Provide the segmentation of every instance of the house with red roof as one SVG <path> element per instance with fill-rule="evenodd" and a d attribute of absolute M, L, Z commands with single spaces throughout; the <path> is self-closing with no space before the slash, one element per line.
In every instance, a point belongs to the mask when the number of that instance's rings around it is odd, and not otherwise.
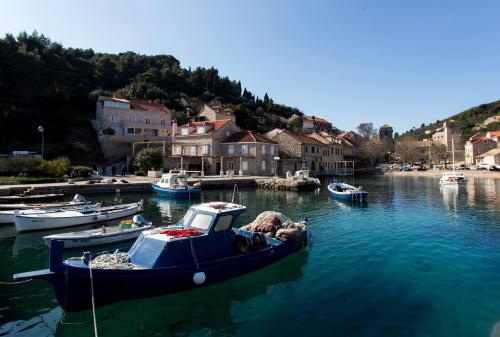
<path fill-rule="evenodd" d="M 313 175 L 327 175 L 334 174 L 336 165 L 335 162 L 342 158 L 343 154 L 343 150 L 340 144 L 318 133 L 308 134 L 302 134 L 280 129 L 275 129 L 264 135 L 279 144 L 280 153 L 279 155 L 280 159 L 278 163 L 278 173 L 284 175 L 287 171 L 294 172 L 306 166 Z"/>
<path fill-rule="evenodd" d="M 173 124 L 173 135 L 171 138 L 171 155 L 166 158 L 164 164 L 165 168 L 171 169 L 176 168 L 195 171 L 200 171 L 207 175 L 212 175 L 219 174 L 222 169 L 224 154 L 221 144 L 222 140 L 241 130 L 236 125 L 233 119 L 221 119 L 219 120 L 208 120 L 204 121 L 190 122 L 177 128 L 175 120 Z"/>
<path fill-rule="evenodd" d="M 233 134 L 223 140 L 221 144 L 224 157 L 224 162 L 221 164 L 222 170 L 233 171 L 241 175 L 274 175 L 277 173 L 276 168 L 279 151 L 278 144 L 274 141 L 262 135 L 249 131 L 241 131 Z"/>
<path fill-rule="evenodd" d="M 485 153 L 493 149 L 498 148 L 499 144 L 497 140 L 499 138 L 494 138 L 495 133 L 488 132 L 487 134 L 481 133 L 472 136 L 465 144 L 465 161 L 466 165 L 474 165 L 478 164 L 481 160 L 480 156 Z"/>
<path fill-rule="evenodd" d="M 171 129 L 171 121 L 172 115 L 170 111 L 165 105 L 154 102 L 142 100 L 129 100 L 113 97 L 99 96 L 96 103 L 96 118 L 93 124 L 98 134 L 99 140 L 106 160 L 111 162 L 125 158 L 131 154 L 132 143 L 137 142 L 154 141 L 163 140 L 165 136 L 169 136 Z"/>

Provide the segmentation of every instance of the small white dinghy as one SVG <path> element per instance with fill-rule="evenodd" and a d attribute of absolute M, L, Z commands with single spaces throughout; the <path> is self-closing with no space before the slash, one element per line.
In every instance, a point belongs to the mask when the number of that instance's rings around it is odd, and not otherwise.
<path fill-rule="evenodd" d="M 99 203 L 91 204 L 80 194 L 76 194 L 74 197 L 72 202 L 66 203 L 66 205 L 59 204 L 57 205 L 50 205 L 34 208 L 23 210 L 19 214 L 41 214 L 60 209 L 71 210 L 90 209 L 99 207 L 101 205 Z M 0 211 L 0 224 L 9 224 L 14 223 L 14 219 L 15 209 L 7 210 Z"/>
<path fill-rule="evenodd" d="M 74 248 L 109 244 L 118 242 L 131 240 L 135 239 L 144 231 L 152 228 L 152 223 L 147 221 L 140 215 L 135 215 L 132 220 L 124 220 L 117 226 L 104 227 L 100 228 L 66 233 L 54 234 L 43 237 L 47 245 L 50 246 L 50 240 L 57 240 L 64 241 L 64 248 Z"/>
<path fill-rule="evenodd" d="M 56 210 L 39 214 L 24 214 L 20 211 L 16 211 L 14 219 L 17 232 L 51 229 L 74 226 L 95 223 L 117 219 L 129 216 L 142 211 L 143 201 L 140 202 L 106 207 L 100 207 L 91 209 L 75 210 Z"/>

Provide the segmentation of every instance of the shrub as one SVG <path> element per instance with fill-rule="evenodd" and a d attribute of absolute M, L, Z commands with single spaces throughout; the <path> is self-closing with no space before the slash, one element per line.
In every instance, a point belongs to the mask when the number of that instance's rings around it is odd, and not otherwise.
<path fill-rule="evenodd" d="M 69 165 L 70 163 L 68 157 L 61 157 L 51 160 L 43 160 L 37 168 L 36 170 L 38 175 L 42 176 L 53 177 L 61 177 L 68 173 L 69 169 Z"/>
<path fill-rule="evenodd" d="M 38 158 L 28 157 L 12 157 L 8 158 L 0 158 L 0 175 L 15 175 L 24 174 L 31 175 L 35 173 L 38 166 L 41 164 L 42 160 Z"/>
<path fill-rule="evenodd" d="M 162 166 L 162 155 L 160 149 L 156 148 L 146 148 L 139 151 L 136 155 L 134 159 L 134 167 L 137 173 L 143 174 L 152 168 L 157 169 Z"/>
<path fill-rule="evenodd" d="M 85 178 L 89 178 L 91 174 L 92 174 L 94 170 L 90 167 L 84 166 L 72 166 L 70 170 L 70 176 L 73 178 L 79 178 L 77 177 Z"/>

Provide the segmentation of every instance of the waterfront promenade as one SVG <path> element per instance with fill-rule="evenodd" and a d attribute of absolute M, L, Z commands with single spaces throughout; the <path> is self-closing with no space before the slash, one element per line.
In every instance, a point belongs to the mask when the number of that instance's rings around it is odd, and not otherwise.
<path fill-rule="evenodd" d="M 113 193 L 118 189 L 122 192 L 139 192 L 152 190 L 150 184 L 160 179 L 150 177 L 130 175 L 123 177 L 103 177 L 103 182 L 113 178 L 117 182 L 109 183 L 102 182 L 90 184 L 86 181 L 79 181 L 72 183 L 65 182 L 59 183 L 25 184 L 0 185 L 0 195 L 9 195 L 21 193 L 27 189 L 31 189 L 33 194 L 37 194 L 52 193 L 61 191 L 66 194 L 70 195 L 75 193 L 86 194 Z M 202 188 L 206 189 L 223 188 L 232 188 L 236 183 L 240 187 L 250 187 L 255 185 L 255 179 L 264 177 L 254 176 L 237 176 L 231 177 L 208 176 L 204 177 L 187 179 L 189 183 L 201 182 Z"/>

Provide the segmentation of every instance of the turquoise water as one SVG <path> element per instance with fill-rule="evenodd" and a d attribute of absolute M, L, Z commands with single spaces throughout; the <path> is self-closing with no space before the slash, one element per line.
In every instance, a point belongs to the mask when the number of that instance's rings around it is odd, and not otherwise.
<path fill-rule="evenodd" d="M 500 180 L 471 180 L 461 192 L 451 189 L 440 191 L 436 178 L 414 177 L 377 177 L 368 179 L 356 179 L 356 185 L 362 185 L 370 192 L 369 201 L 366 205 L 353 205 L 330 198 L 324 185 L 320 191 L 303 193 L 242 189 L 235 200 L 248 206 L 248 212 L 240 220 L 247 223 L 263 210 L 280 210 L 296 220 L 308 216 L 314 241 L 310 247 L 260 271 L 217 285 L 184 293 L 141 300 L 128 301 L 102 307 L 97 310 L 99 336 L 267 336 L 326 336 L 432 336 L 447 337 L 500 336 Z M 54 300 L 50 286 L 40 280 L 18 285 L 0 285 L 0 335 L 45 336 L 93 336 L 91 311 L 64 314 Z M 47 267 L 47 253 L 38 233 L 13 236 L 11 226 L 0 227 L 0 280 L 9 280 L 12 273 Z M 152 194 L 123 195 L 124 202 L 144 198 L 146 203 L 145 217 L 156 224 L 176 221 L 188 207 L 187 203 L 153 198 Z M 232 190 L 203 191 L 202 201 L 231 200 Z M 80 255 L 82 251 L 72 251 L 73 255 Z"/>

